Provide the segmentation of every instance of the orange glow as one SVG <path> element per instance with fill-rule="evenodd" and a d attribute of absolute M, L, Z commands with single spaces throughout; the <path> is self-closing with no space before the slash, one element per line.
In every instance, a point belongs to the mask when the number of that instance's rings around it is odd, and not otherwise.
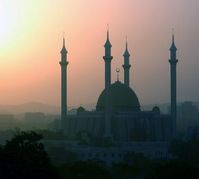
<path fill-rule="evenodd" d="M 199 23 L 194 17 L 198 17 L 198 2 L 190 0 L 188 5 L 183 0 L 181 4 L 168 0 L 153 0 L 149 1 L 133 0 L 61 0 L 57 1 L 51 0 L 36 0 L 32 1 L 22 0 L 0 0 L 0 104 L 17 104 L 31 101 L 35 101 L 57 105 L 60 105 L 60 68 L 59 64 L 60 56 L 60 51 L 62 44 L 62 34 L 65 32 L 69 63 L 68 68 L 68 101 L 69 106 L 92 103 L 95 103 L 100 93 L 104 87 L 104 62 L 102 58 L 104 54 L 104 50 L 103 46 L 106 38 L 106 24 L 110 23 L 110 38 L 113 46 L 112 50 L 114 58 L 112 62 L 112 81 L 114 82 L 116 78 L 115 70 L 118 66 L 121 70 L 120 79 L 123 80 L 123 71 L 121 66 L 123 62 L 122 56 L 125 45 L 125 36 L 128 35 L 129 46 L 129 50 L 131 54 L 131 84 L 140 98 L 141 104 L 165 102 L 169 102 L 169 66 L 168 61 L 171 32 L 172 27 L 175 27 L 177 44 L 179 51 L 179 57 L 183 62 L 179 62 L 179 88 L 187 86 L 182 79 L 187 79 L 188 70 L 192 70 L 193 76 L 199 76 L 195 67 L 199 65 L 194 59 L 199 56 L 198 51 L 194 48 L 198 47 L 198 39 L 193 37 L 198 33 Z M 191 99 L 195 99 L 196 92 L 183 90 L 183 92 L 179 92 L 180 100 Z M 189 66 L 185 58 L 188 58 L 192 65 Z M 190 42 L 189 47 L 184 46 L 185 42 Z M 186 66 L 184 70 L 182 75 L 182 68 Z M 162 92 L 157 94 L 156 90 Z M 193 41 L 188 41 L 190 37 Z M 196 85 L 195 89 L 199 89 Z"/>

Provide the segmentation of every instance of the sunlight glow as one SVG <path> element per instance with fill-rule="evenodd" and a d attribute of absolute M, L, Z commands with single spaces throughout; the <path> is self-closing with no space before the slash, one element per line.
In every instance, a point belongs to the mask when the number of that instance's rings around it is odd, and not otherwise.
<path fill-rule="evenodd" d="M 11 37 L 15 32 L 17 28 L 17 23 L 19 19 L 19 11 L 16 4 L 14 3 L 9 3 L 9 1 L 1 1 L 0 4 L 0 43 L 1 45 L 6 43 Z"/>

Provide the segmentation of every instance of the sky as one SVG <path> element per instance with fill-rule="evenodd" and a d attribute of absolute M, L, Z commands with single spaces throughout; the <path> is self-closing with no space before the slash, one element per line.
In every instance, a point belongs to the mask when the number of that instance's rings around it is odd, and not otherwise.
<path fill-rule="evenodd" d="M 0 104 L 19 104 L 34 101 L 56 105 L 60 105 L 60 52 L 62 45 L 63 31 L 66 39 L 66 47 L 68 51 L 68 106 L 77 106 L 85 104 L 96 103 L 97 99 L 104 87 L 104 63 L 103 59 L 104 51 L 104 45 L 106 38 L 107 24 L 109 24 L 110 35 L 110 39 L 113 46 L 112 51 L 113 58 L 112 63 L 112 82 L 116 81 L 116 74 L 115 69 L 120 67 L 120 80 L 123 81 L 123 54 L 125 46 L 125 37 L 127 36 L 131 56 L 130 61 L 132 66 L 130 74 L 130 82 L 131 86 L 136 93 L 140 101 L 141 105 L 150 104 L 156 104 L 169 102 L 170 98 L 170 72 L 168 60 L 169 58 L 169 49 L 171 42 L 172 28 L 174 28 L 175 40 L 178 51 L 177 56 L 179 60 L 177 67 L 177 82 L 178 101 L 199 101 L 199 18 L 198 14 L 199 8 L 199 0 L 77 0 L 36 0 L 32 1 L 28 0 L 0 0 Z"/>

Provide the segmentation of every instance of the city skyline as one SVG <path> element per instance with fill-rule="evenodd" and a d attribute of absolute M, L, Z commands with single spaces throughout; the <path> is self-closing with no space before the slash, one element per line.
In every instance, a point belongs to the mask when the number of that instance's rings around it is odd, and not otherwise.
<path fill-rule="evenodd" d="M 86 7 L 81 7 L 82 2 L 76 3 L 69 1 L 70 7 L 64 9 L 65 5 L 64 1 L 60 1 L 59 7 L 53 10 L 60 13 L 53 19 L 47 17 L 53 9 L 53 2 L 49 3 L 45 9 L 43 3 L 36 2 L 32 4 L 26 4 L 25 1 L 17 7 L 12 6 L 15 2 L 4 4 L 8 11 L 14 8 L 16 11 L 27 7 L 26 11 L 18 11 L 24 15 L 27 13 L 29 6 L 33 5 L 32 11 L 30 11 L 30 22 L 27 23 L 21 16 L 21 24 L 30 29 L 22 33 L 15 23 L 16 29 L 13 28 L 14 33 L 10 31 L 6 37 L 6 28 L 0 32 L 1 34 L 0 51 L 1 64 L 0 71 L 1 104 L 14 104 L 35 101 L 59 105 L 60 103 L 60 68 L 58 63 L 60 60 L 59 52 L 62 46 L 62 32 L 65 31 L 66 41 L 66 47 L 68 51 L 68 102 L 69 106 L 94 103 L 104 87 L 104 82 L 103 45 L 106 38 L 106 28 L 107 20 L 110 25 L 110 37 L 113 48 L 112 84 L 116 79 L 116 74 L 115 69 L 119 67 L 122 72 L 123 54 L 125 47 L 125 36 L 128 35 L 129 51 L 131 55 L 130 60 L 132 67 L 130 77 L 130 84 L 137 94 L 140 99 L 141 105 L 169 102 L 170 97 L 169 92 L 169 50 L 172 34 L 171 29 L 175 27 L 176 44 L 179 50 L 178 57 L 180 62 L 177 69 L 178 79 L 178 101 L 190 100 L 199 101 L 199 97 L 198 92 L 199 86 L 196 81 L 198 80 L 198 53 L 197 48 L 199 41 L 198 37 L 196 36 L 199 26 L 197 19 L 198 2 L 191 0 L 188 7 L 186 1 L 182 1 L 175 17 L 171 16 L 175 13 L 176 2 L 166 1 L 157 2 L 157 0 L 153 0 L 151 4 L 136 1 L 130 2 L 129 0 L 112 2 L 101 1 L 89 2 L 88 0 L 84 3 Z M 158 2 L 160 8 L 164 9 L 163 16 L 154 10 Z M 38 9 L 42 18 L 40 20 L 35 10 L 37 5 L 40 5 Z M 112 8 L 111 15 L 104 7 Z M 154 18 L 151 24 L 147 21 L 150 17 Z M 75 16 L 75 10 L 82 12 Z M 94 7 L 86 12 L 87 7 Z M 120 76 L 122 82 L 123 74 L 121 71 Z M 96 18 L 89 18 L 93 14 Z M 70 13 L 64 10 L 70 9 Z M 102 10 L 103 16 L 98 10 Z M 45 14 L 41 11 L 46 9 Z M 133 12 L 130 8 L 137 10 Z M 43 25 L 48 26 L 43 29 Z M 16 33 L 18 29 L 19 37 Z M 88 15 L 89 19 L 85 19 Z"/>

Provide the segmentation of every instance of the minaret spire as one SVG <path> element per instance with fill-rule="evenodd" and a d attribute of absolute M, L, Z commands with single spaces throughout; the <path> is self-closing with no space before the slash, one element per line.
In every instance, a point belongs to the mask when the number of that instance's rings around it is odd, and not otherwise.
<path fill-rule="evenodd" d="M 126 38 L 126 51 L 128 51 L 128 46 L 127 35 Z"/>
<path fill-rule="evenodd" d="M 111 62 L 113 58 L 111 54 L 111 48 L 112 46 L 109 39 L 109 28 L 108 26 L 107 34 L 107 38 L 104 46 L 105 50 L 105 55 L 103 57 L 105 64 L 105 91 L 106 99 L 105 116 L 105 135 L 104 133 L 105 138 L 109 138 L 110 139 L 112 138 L 111 129 L 111 114 L 110 97 L 110 88 L 109 88 L 111 85 Z"/>
<path fill-rule="evenodd" d="M 65 47 L 65 38 L 63 36 L 63 47 Z"/>
<path fill-rule="evenodd" d="M 67 67 L 68 63 L 67 58 L 67 53 L 68 53 L 65 47 L 65 39 L 63 36 L 63 46 L 60 53 L 61 53 L 61 61 L 59 63 L 61 67 L 61 127 L 63 131 L 64 129 L 65 123 L 67 115 Z"/>
<path fill-rule="evenodd" d="M 111 81 L 111 61 L 113 57 L 111 55 L 111 48 L 112 46 L 109 39 L 109 28 L 108 26 L 107 33 L 107 38 L 104 46 L 105 50 L 105 56 L 104 54 L 103 58 L 105 62 L 105 87 L 106 89 L 109 85 L 110 87 Z"/>
<path fill-rule="evenodd" d="M 176 54 L 177 49 L 175 43 L 174 30 L 172 30 L 172 41 L 170 49 L 171 52 L 173 52 L 173 54 Z"/>
<path fill-rule="evenodd" d="M 65 38 L 63 34 L 63 44 L 61 52 L 62 56 L 66 56 L 67 55 L 67 51 L 65 45 Z M 63 57 L 66 58 L 68 57 Z"/>
<path fill-rule="evenodd" d="M 129 59 L 130 55 L 128 51 L 128 45 L 127 36 L 126 38 L 126 46 L 125 51 L 123 55 L 124 59 L 123 70 L 124 68 L 124 84 L 128 86 L 129 86 L 130 81 L 129 78 L 129 72 L 131 65 L 129 63 Z"/>
<path fill-rule="evenodd" d="M 109 40 L 109 24 L 107 24 L 107 40 Z"/>
<path fill-rule="evenodd" d="M 63 32 L 63 48 L 65 48 L 65 32 Z"/>
<path fill-rule="evenodd" d="M 176 52 L 177 50 L 174 39 L 174 33 L 172 33 L 172 43 L 170 49 L 170 61 L 169 59 L 170 67 L 170 81 L 171 85 L 170 88 L 171 102 L 170 106 L 171 108 L 170 113 L 171 111 L 172 128 L 172 134 L 174 138 L 176 135 L 176 126 L 177 110 L 177 101 L 176 86 L 176 66 L 178 61 L 176 57 Z"/>
<path fill-rule="evenodd" d="M 172 28 L 172 43 L 175 43 L 174 32 L 174 28 Z"/>

